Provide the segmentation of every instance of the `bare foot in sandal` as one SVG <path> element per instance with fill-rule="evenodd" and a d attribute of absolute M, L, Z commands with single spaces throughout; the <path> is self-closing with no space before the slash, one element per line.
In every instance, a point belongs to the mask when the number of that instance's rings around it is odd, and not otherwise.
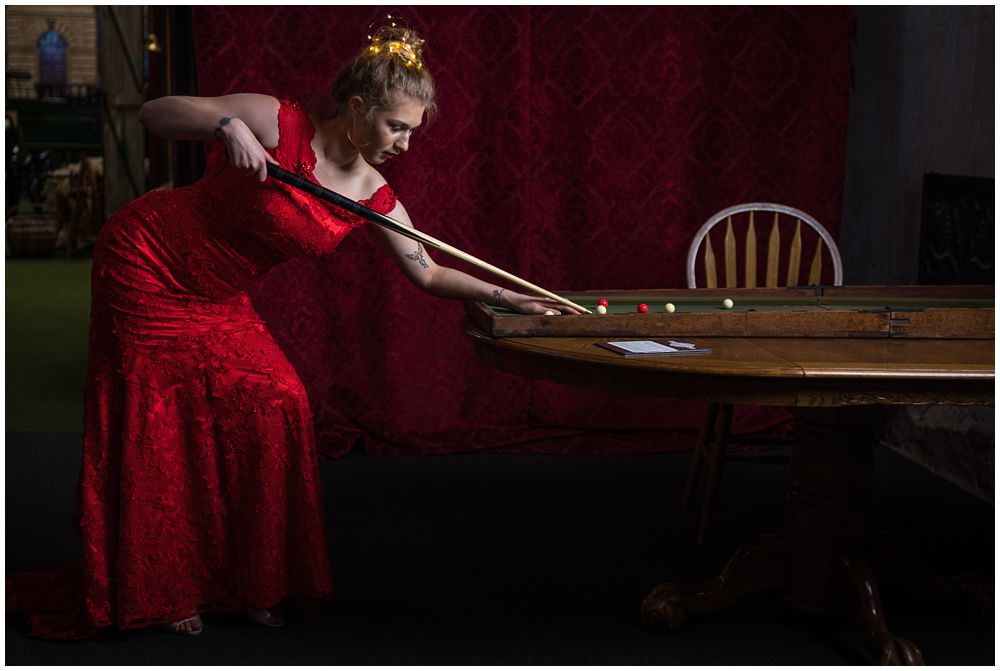
<path fill-rule="evenodd" d="M 203 624 L 199 614 L 179 621 L 170 623 L 166 623 L 159 625 L 161 629 L 175 634 L 189 636 L 196 636 L 201 634 L 203 630 Z"/>

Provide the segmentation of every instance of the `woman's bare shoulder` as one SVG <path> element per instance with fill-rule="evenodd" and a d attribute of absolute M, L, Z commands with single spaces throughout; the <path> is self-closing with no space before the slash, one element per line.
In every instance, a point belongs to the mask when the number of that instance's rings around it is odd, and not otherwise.
<path fill-rule="evenodd" d="M 365 172 L 363 179 L 365 193 L 373 194 L 387 184 L 387 181 L 381 173 L 371 165 L 366 165 Z"/>

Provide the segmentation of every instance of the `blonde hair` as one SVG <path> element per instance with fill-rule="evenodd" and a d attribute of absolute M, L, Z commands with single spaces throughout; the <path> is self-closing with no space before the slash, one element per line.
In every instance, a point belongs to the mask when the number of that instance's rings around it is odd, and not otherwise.
<path fill-rule="evenodd" d="M 333 83 L 331 92 L 336 104 L 335 115 L 342 115 L 346 110 L 346 106 L 351 97 L 358 96 L 364 101 L 365 113 L 369 118 L 375 110 L 389 108 L 394 102 L 394 94 L 399 93 L 409 96 L 423 104 L 430 123 L 436 115 L 435 88 L 433 79 L 424 62 L 422 46 L 424 42 L 415 31 L 398 25 L 394 22 L 390 25 L 383 26 L 369 36 L 370 43 L 342 70 Z"/>

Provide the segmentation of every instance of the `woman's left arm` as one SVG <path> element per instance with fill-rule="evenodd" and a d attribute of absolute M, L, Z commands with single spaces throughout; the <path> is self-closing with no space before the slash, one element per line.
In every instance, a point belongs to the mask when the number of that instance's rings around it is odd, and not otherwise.
<path fill-rule="evenodd" d="M 576 310 L 551 300 L 527 295 L 481 280 L 456 269 L 438 265 L 429 255 L 423 244 L 374 224 L 369 225 L 378 239 L 383 243 L 395 264 L 411 282 L 429 294 L 446 299 L 477 300 L 527 314 L 543 314 L 549 311 L 557 313 L 578 314 Z M 414 228 L 404 207 L 397 201 L 396 207 L 387 215 L 408 227 Z"/>

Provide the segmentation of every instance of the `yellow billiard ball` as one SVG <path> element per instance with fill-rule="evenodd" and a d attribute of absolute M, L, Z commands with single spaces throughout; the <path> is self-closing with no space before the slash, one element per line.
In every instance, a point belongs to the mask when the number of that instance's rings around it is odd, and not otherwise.
<path fill-rule="evenodd" d="M 726 309 L 731 309 L 734 307 L 734 303 L 731 299 L 727 298 L 722 301 L 722 306 Z"/>

